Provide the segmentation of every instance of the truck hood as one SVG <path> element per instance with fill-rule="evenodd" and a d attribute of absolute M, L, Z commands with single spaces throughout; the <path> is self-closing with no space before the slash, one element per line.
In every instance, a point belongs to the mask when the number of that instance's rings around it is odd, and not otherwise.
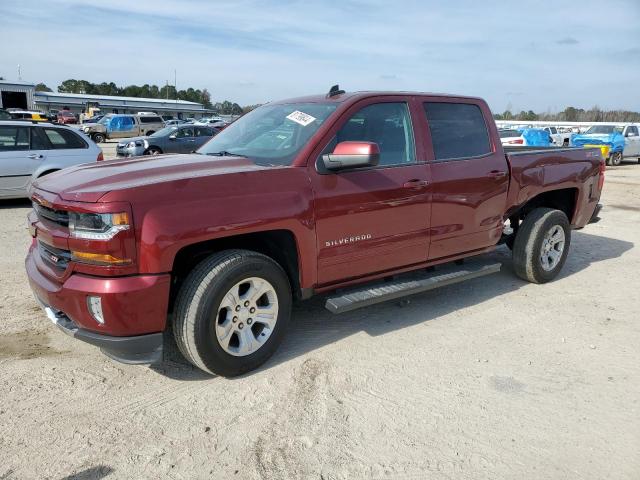
<path fill-rule="evenodd" d="M 579 134 L 572 137 L 571 141 L 573 146 L 596 145 L 607 145 L 611 147 L 612 151 L 621 151 L 624 147 L 624 138 L 621 133 L 615 132 L 617 133 L 605 134 Z"/>
<path fill-rule="evenodd" d="M 168 155 L 154 156 L 132 159 L 113 160 L 71 167 L 41 178 L 34 182 L 33 187 L 56 194 L 63 200 L 83 202 L 96 202 L 110 191 L 131 189 L 147 185 L 165 183 L 188 179 L 268 169 L 273 167 L 258 166 L 248 159 L 239 157 L 220 157 L 193 154 L 189 155 Z"/>

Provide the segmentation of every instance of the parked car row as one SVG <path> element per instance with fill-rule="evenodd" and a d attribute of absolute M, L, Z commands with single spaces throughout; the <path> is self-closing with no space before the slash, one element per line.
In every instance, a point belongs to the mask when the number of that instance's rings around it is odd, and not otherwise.
<path fill-rule="evenodd" d="M 156 155 L 166 153 L 192 153 L 203 145 L 221 130 L 212 127 L 191 125 L 182 125 L 180 126 L 168 126 L 148 136 L 140 136 L 126 139 L 119 142 L 116 148 L 116 154 L 120 157 L 128 157 L 144 155 Z"/>
<path fill-rule="evenodd" d="M 606 164 L 615 166 L 620 165 L 623 159 L 637 159 L 640 164 L 640 141 L 639 128 L 637 125 L 629 124 L 624 126 L 618 125 L 593 125 L 583 134 L 574 135 L 571 139 L 571 146 L 588 147 L 597 147 L 604 146 L 608 147 L 608 154 L 606 157 Z"/>

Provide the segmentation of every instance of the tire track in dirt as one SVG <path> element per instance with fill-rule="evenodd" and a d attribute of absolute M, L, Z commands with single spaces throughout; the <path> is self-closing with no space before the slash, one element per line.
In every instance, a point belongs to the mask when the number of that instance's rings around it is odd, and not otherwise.
<path fill-rule="evenodd" d="M 339 398 L 330 363 L 314 358 L 309 358 L 293 373 L 293 384 L 283 397 L 282 404 L 274 408 L 277 412 L 276 416 L 258 437 L 253 448 L 256 469 L 261 478 L 321 478 L 322 472 L 328 468 L 332 471 L 343 470 L 352 460 L 350 439 L 345 424 L 346 413 L 343 403 Z"/>

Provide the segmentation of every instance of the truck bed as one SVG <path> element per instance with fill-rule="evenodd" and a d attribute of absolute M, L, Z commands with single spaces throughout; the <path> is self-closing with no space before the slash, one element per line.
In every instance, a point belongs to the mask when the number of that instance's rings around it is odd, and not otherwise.
<path fill-rule="evenodd" d="M 588 222 L 599 198 L 598 180 L 601 174 L 601 165 L 604 161 L 599 148 L 553 147 L 528 147 L 505 147 L 504 151 L 511 174 L 507 200 L 507 213 L 512 214 L 534 197 L 552 191 L 556 192 L 561 191 L 575 199 L 576 209 L 571 215 L 567 212 L 573 228 L 581 228 Z"/>
<path fill-rule="evenodd" d="M 520 155 L 526 153 L 548 153 L 552 152 L 556 153 L 575 150 L 581 147 L 569 147 L 551 146 L 547 147 L 533 146 L 503 146 L 503 150 L 507 153 L 511 155 Z"/>

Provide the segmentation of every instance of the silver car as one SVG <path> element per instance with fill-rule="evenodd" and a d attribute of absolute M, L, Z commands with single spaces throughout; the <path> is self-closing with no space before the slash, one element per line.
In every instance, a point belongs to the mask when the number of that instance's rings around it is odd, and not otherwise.
<path fill-rule="evenodd" d="M 0 198 L 16 198 L 27 197 L 27 190 L 31 182 L 37 178 L 73 165 L 94 162 L 102 159 L 102 151 L 95 143 L 77 131 L 69 127 L 55 125 L 48 123 L 34 123 L 22 121 L 0 121 Z"/>

